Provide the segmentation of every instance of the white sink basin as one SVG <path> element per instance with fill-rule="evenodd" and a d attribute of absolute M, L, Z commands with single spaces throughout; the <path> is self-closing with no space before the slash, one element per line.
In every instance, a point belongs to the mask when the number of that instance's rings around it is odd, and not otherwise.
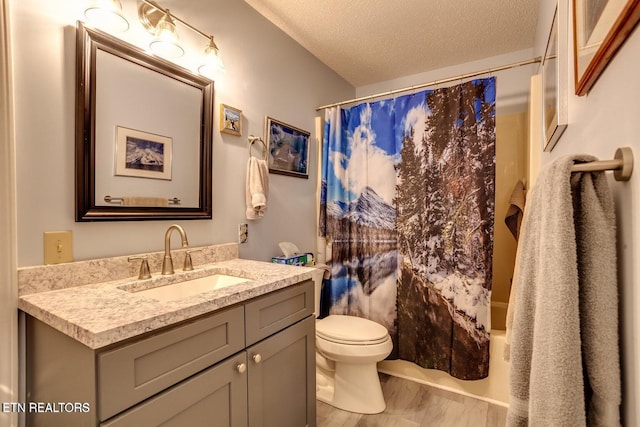
<path fill-rule="evenodd" d="M 231 286 L 251 280 L 246 278 L 221 274 L 215 274 L 213 275 L 176 283 L 143 290 L 133 291 L 140 295 L 161 301 L 170 301 L 195 295 L 205 292 Z"/>

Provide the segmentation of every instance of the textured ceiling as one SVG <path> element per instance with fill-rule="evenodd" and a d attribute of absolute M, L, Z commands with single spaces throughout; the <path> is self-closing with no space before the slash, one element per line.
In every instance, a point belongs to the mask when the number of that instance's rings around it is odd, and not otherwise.
<path fill-rule="evenodd" d="M 244 0 L 251 6 L 349 82 L 357 87 L 520 50 L 531 48 L 534 43 L 536 20 L 540 0 L 287 0 Z"/>

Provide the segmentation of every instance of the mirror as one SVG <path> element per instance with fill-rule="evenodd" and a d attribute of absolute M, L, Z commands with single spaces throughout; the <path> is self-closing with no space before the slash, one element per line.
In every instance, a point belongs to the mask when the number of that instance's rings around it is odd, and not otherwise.
<path fill-rule="evenodd" d="M 88 28 L 78 21 L 76 47 L 76 221 L 167 219 L 210 219 L 212 208 L 211 184 L 212 172 L 211 150 L 213 109 L 213 82 L 165 60 L 147 54 L 142 50 L 100 31 Z"/>

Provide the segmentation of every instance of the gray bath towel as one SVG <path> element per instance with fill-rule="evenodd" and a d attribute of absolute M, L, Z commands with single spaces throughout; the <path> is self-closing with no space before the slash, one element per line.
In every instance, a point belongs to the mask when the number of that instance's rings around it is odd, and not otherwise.
<path fill-rule="evenodd" d="M 617 285 L 614 206 L 605 173 L 571 173 L 572 163 L 597 160 L 590 155 L 560 157 L 544 169 L 530 195 L 521 232 L 517 277 L 518 282 L 512 332 L 510 382 L 510 403 L 507 426 L 620 426 L 619 408 L 621 397 L 618 339 L 618 296 Z"/>

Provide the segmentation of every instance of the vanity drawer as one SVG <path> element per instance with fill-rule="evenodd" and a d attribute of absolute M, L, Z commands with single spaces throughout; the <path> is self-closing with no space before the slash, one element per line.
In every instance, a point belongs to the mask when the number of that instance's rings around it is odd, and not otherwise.
<path fill-rule="evenodd" d="M 247 374 L 238 371 L 237 366 L 241 364 L 246 364 L 246 352 L 242 352 L 198 374 L 160 394 L 105 422 L 101 423 L 99 427 L 166 426 L 185 427 L 183 426 L 212 426 L 247 427 Z"/>
<path fill-rule="evenodd" d="M 247 347 L 313 314 L 314 308 L 314 286 L 313 281 L 309 280 L 299 284 L 271 293 L 266 296 L 253 300 L 245 305 L 245 323 L 246 343 Z"/>
<path fill-rule="evenodd" d="M 98 372 L 98 383 L 99 419 L 103 421 L 143 400 L 241 350 L 245 347 L 244 338 L 244 308 L 239 306 L 187 324 L 113 350 L 98 354 L 97 358 Z"/>

